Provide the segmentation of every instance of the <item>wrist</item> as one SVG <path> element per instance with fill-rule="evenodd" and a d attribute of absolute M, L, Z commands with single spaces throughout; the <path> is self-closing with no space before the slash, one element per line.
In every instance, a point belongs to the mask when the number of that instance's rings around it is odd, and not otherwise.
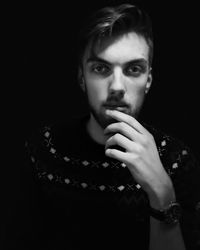
<path fill-rule="evenodd" d="M 174 225 L 178 224 L 178 223 L 180 219 L 182 214 L 182 210 L 180 204 L 172 201 L 173 202 L 170 202 L 167 208 L 160 210 L 155 209 L 151 207 L 149 209 L 150 216 L 158 221 L 159 221 L 165 224 L 166 225 Z"/>
<path fill-rule="evenodd" d="M 170 196 L 163 198 L 156 199 L 150 200 L 150 206 L 155 209 L 162 210 L 168 207 L 168 205 L 172 202 L 176 202 L 176 199 L 174 195 L 170 195 Z"/>
<path fill-rule="evenodd" d="M 158 192 L 156 192 L 152 193 L 149 197 L 150 206 L 153 208 L 161 210 L 167 208 L 171 202 L 175 202 L 176 200 L 175 192 L 173 186 L 171 182 L 169 185 L 162 189 L 158 189 Z"/>

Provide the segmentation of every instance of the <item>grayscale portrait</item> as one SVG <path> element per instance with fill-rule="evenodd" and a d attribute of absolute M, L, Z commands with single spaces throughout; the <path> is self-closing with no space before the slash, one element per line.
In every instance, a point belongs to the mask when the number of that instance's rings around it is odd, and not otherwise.
<path fill-rule="evenodd" d="M 20 104 L 21 118 L 14 121 L 21 124 L 17 132 L 22 146 L 16 146 L 13 150 L 21 159 L 13 165 L 8 174 L 8 189 L 5 202 L 6 206 L 3 221 L 3 249 L 38 250 L 118 250 L 195 250 L 200 249 L 200 192 L 199 135 L 197 78 L 198 66 L 194 61 L 197 56 L 196 35 L 198 28 L 197 16 L 192 14 L 195 7 L 168 1 L 157 3 L 149 1 L 125 1 L 94 1 L 70 2 L 63 6 L 58 3 L 33 6 L 29 3 L 19 16 L 21 20 L 23 56 L 23 82 L 20 86 L 20 94 L 16 95 Z"/>

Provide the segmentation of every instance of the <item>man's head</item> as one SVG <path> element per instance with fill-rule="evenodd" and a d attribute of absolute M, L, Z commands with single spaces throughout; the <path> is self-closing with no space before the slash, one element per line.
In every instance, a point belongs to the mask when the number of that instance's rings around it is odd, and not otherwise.
<path fill-rule="evenodd" d="M 89 20 L 89 24 L 82 32 L 81 40 L 82 48 L 80 53 L 79 70 L 79 80 L 82 88 L 86 93 L 92 115 L 102 128 L 105 128 L 109 123 L 113 122 L 105 113 L 106 109 L 117 109 L 132 116 L 137 117 L 142 106 L 145 96 L 151 85 L 152 78 L 151 73 L 151 66 L 153 54 L 153 42 L 151 24 L 150 20 L 146 13 L 134 6 L 127 4 L 114 7 L 108 7 L 100 10 Z"/>

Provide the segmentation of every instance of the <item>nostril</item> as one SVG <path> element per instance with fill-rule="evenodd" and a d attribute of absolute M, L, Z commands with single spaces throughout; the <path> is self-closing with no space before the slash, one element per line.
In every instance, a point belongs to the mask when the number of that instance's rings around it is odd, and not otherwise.
<path fill-rule="evenodd" d="M 118 98 L 121 98 L 119 99 L 123 98 L 123 97 L 125 93 L 125 91 L 123 90 L 117 90 L 111 89 L 110 92 L 110 96 Z"/>

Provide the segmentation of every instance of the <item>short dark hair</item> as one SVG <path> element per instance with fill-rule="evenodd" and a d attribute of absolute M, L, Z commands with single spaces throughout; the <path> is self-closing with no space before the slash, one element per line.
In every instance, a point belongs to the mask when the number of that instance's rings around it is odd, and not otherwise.
<path fill-rule="evenodd" d="M 78 38 L 79 47 L 78 51 L 79 55 L 78 54 L 79 65 L 81 64 L 82 58 L 84 54 L 85 50 L 90 42 L 92 42 L 92 47 L 99 40 L 107 37 L 111 37 L 118 36 L 125 33 L 133 31 L 139 35 L 144 37 L 149 47 L 149 65 L 153 64 L 152 63 L 153 55 L 153 38 L 152 25 L 150 17 L 145 11 L 134 5 L 128 4 L 117 5 L 119 6 L 106 7 L 101 9 L 94 13 L 86 22 L 83 28 L 79 34 L 79 40 Z"/>

